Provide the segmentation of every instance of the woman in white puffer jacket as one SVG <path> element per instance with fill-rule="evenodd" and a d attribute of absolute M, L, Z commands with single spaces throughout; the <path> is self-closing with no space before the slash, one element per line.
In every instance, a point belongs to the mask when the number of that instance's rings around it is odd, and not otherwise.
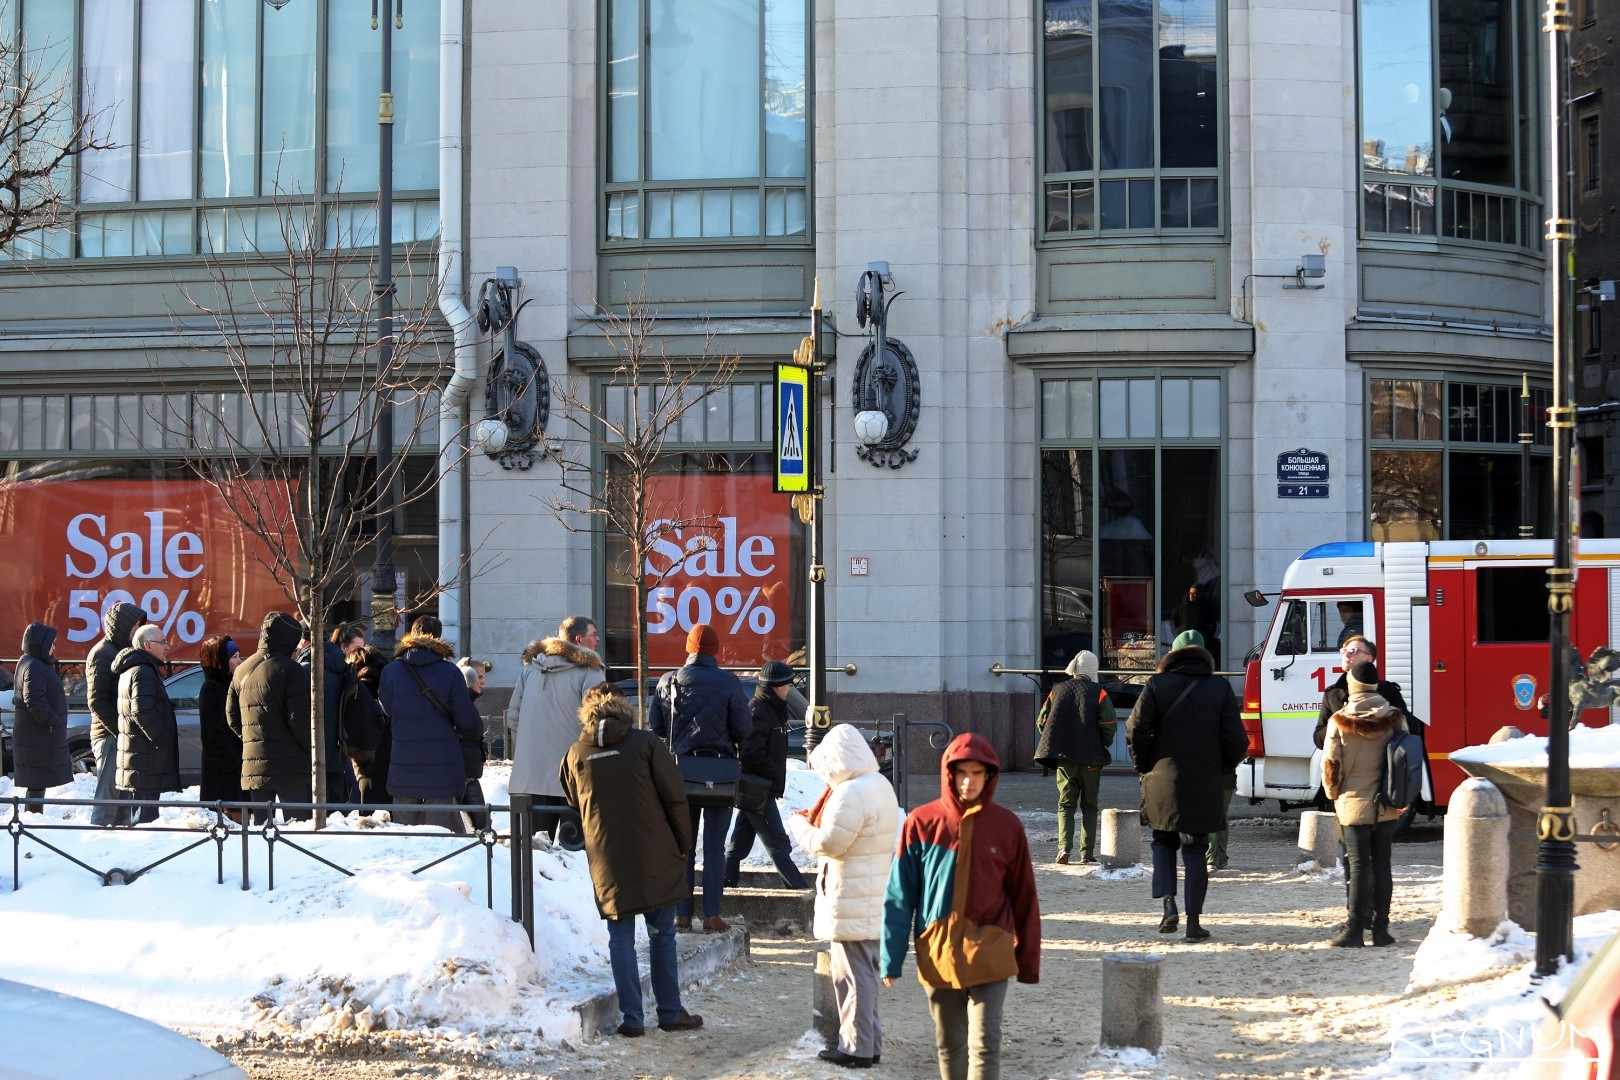
<path fill-rule="evenodd" d="M 814 936 L 831 942 L 832 973 L 840 1023 L 839 1046 L 822 1051 L 818 1056 L 841 1066 L 863 1068 L 880 1060 L 882 1028 L 878 1016 L 878 956 L 885 894 L 899 828 L 899 809 L 891 784 L 880 774 L 878 764 L 863 736 L 849 725 L 833 725 L 809 757 L 809 765 L 830 786 L 813 808 L 790 815 L 787 824 L 800 848 L 819 857 L 814 915 Z"/>

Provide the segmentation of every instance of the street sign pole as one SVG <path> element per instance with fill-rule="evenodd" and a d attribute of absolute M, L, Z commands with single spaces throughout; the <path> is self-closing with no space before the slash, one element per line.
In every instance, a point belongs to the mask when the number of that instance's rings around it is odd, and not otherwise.
<path fill-rule="evenodd" d="M 804 361 L 810 372 L 808 400 L 810 435 L 805 448 L 809 457 L 809 544 L 810 548 L 809 587 L 809 625 L 807 656 L 809 671 L 809 703 L 805 740 L 807 752 L 814 749 L 830 726 L 830 711 L 826 703 L 826 631 L 823 503 L 825 497 L 821 445 L 821 383 L 826 368 L 821 355 L 822 318 L 818 276 L 815 282 L 811 315 L 811 332 L 805 343 L 809 355 Z"/>

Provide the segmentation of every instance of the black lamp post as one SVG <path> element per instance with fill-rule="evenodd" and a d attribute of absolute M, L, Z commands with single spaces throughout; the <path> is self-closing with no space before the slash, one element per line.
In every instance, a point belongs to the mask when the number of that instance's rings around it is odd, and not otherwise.
<path fill-rule="evenodd" d="M 1553 440 L 1553 566 L 1548 570 L 1550 659 L 1546 794 L 1538 819 L 1536 970 L 1539 976 L 1555 974 L 1563 960 L 1573 958 L 1575 831 L 1569 772 L 1569 732 L 1570 630 L 1575 574 L 1571 496 L 1575 414 L 1571 330 L 1573 326 L 1574 296 L 1570 267 L 1573 238 L 1569 134 L 1569 9 L 1565 0 L 1547 0 L 1543 30 L 1547 35 L 1550 182 L 1547 238 L 1553 283 L 1553 405 L 1549 422 Z"/>
<path fill-rule="evenodd" d="M 379 18 L 379 0 L 372 0 L 372 29 L 381 31 L 380 84 L 378 115 L 379 136 L 378 207 L 377 226 L 378 270 L 373 290 L 377 303 L 378 372 L 380 405 L 376 421 L 376 481 L 378 485 L 372 599 L 373 643 L 387 655 L 391 655 L 395 640 L 394 490 L 397 479 L 393 431 L 393 300 L 395 291 L 392 263 L 393 188 L 393 109 L 391 50 L 392 28 L 403 26 L 403 0 L 393 0 L 394 19 Z M 292 0 L 264 0 L 267 5 L 278 12 Z"/>

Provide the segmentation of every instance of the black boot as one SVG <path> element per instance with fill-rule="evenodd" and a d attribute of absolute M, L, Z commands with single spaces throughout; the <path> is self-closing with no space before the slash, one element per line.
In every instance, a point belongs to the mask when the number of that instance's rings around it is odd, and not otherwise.
<path fill-rule="evenodd" d="M 1179 925 L 1179 915 L 1175 897 L 1164 897 L 1164 914 L 1159 926 L 1159 932 L 1167 934 L 1175 932 Z"/>
<path fill-rule="evenodd" d="M 1329 942 L 1331 947 L 1364 947 L 1363 930 L 1360 921 L 1354 918 L 1350 918 L 1338 935 Z"/>
<path fill-rule="evenodd" d="M 1184 939 L 1188 942 L 1197 942 L 1206 940 L 1211 936 L 1209 931 L 1200 926 L 1200 916 L 1189 914 L 1186 920 L 1187 924 Z"/>
<path fill-rule="evenodd" d="M 1371 928 L 1372 944 L 1377 947 L 1387 947 L 1396 944 L 1396 940 L 1389 932 L 1387 917 L 1374 920 Z"/>

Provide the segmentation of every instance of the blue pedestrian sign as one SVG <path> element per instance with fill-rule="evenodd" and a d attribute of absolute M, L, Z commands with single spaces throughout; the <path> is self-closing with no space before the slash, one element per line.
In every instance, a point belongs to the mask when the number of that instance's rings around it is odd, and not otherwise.
<path fill-rule="evenodd" d="M 806 367 L 790 364 L 776 364 L 776 404 L 774 430 L 775 470 L 774 491 L 781 493 L 804 493 L 809 491 L 810 420 L 808 407 L 810 370 Z"/>

